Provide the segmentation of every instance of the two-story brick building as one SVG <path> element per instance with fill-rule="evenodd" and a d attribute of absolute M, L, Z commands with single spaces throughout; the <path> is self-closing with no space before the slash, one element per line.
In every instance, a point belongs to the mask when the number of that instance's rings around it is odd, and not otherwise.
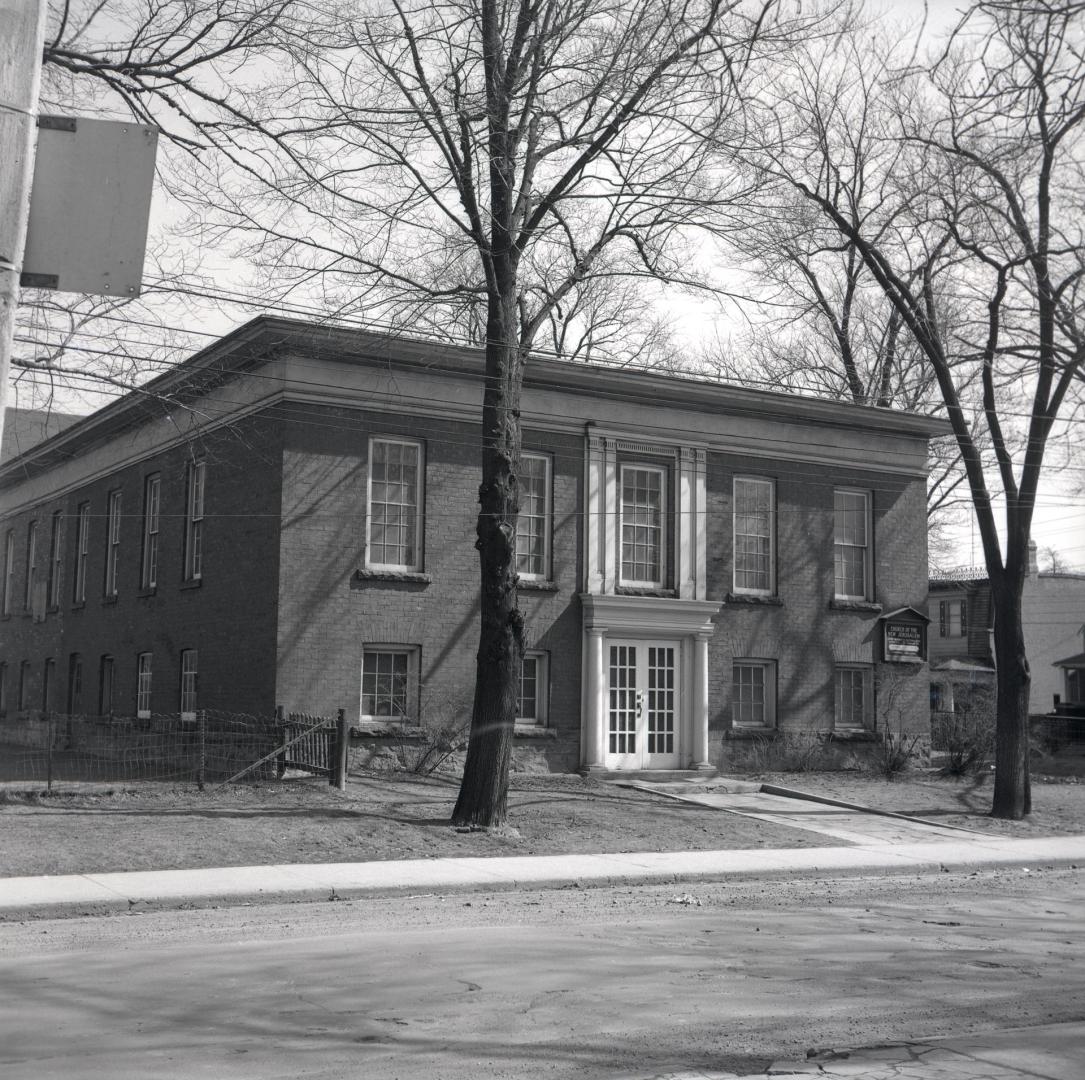
<path fill-rule="evenodd" d="M 476 644 L 478 573 L 475 537 L 483 363 L 473 349 L 261 317 L 159 378 L 0 467 L 0 712 L 189 712 L 201 706 L 267 714 L 277 705 L 316 714 L 343 707 L 359 730 L 380 730 L 469 704 Z M 928 672 L 921 650 L 902 663 L 885 660 L 883 614 L 924 605 L 927 589 L 925 494 L 927 438 L 944 430 L 936 421 L 886 410 L 762 392 L 703 381 L 537 358 L 528 367 L 523 398 L 522 504 L 517 549 L 527 648 L 521 683 L 518 756 L 555 769 L 714 768 L 731 764 L 754 738 L 826 739 L 860 748 L 883 726 L 928 732 Z"/>

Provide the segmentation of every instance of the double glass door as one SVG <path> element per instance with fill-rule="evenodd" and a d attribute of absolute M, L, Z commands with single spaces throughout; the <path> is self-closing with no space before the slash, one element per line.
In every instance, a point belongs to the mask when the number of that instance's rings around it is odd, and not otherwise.
<path fill-rule="evenodd" d="M 609 640 L 607 659 L 607 700 L 606 767 L 614 769 L 671 769 L 679 767 L 678 647 L 675 642 L 634 640 L 622 641 Z"/>

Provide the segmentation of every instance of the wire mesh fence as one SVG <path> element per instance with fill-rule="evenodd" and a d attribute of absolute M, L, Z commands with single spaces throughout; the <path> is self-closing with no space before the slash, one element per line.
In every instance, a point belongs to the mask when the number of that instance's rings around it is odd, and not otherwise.
<path fill-rule="evenodd" d="M 0 719 L 0 781 L 45 783 L 149 781 L 204 784 L 226 781 L 243 775 L 247 782 L 274 778 L 280 774 L 277 752 L 289 738 L 283 719 L 207 710 L 190 713 L 151 714 L 146 716 L 74 715 L 33 711 Z"/>

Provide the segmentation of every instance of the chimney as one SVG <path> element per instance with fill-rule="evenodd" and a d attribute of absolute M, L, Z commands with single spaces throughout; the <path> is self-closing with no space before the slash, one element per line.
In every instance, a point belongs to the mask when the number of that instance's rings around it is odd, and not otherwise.
<path fill-rule="evenodd" d="M 1028 558 L 1027 577 L 1032 578 L 1038 576 L 1038 562 L 1037 555 L 1038 547 L 1034 539 L 1030 538 L 1028 544 Z"/>

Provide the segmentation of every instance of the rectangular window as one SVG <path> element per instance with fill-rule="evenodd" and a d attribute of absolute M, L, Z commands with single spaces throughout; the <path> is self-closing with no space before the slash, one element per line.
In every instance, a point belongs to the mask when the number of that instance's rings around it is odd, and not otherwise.
<path fill-rule="evenodd" d="M 621 547 L 621 584 L 636 587 L 661 588 L 664 583 L 665 551 L 665 523 L 666 493 L 665 472 L 662 468 L 647 466 L 623 466 L 621 468 L 621 516 L 620 525 Z"/>
<path fill-rule="evenodd" d="M 422 489 L 422 447 L 420 443 L 374 437 L 370 442 L 368 507 L 367 520 L 367 567 L 403 571 L 420 571 L 422 567 L 421 547 L 423 494 Z"/>
<path fill-rule="evenodd" d="M 107 716 L 112 715 L 114 708 L 114 677 L 115 673 L 114 658 L 109 655 L 103 655 L 100 660 L 99 683 L 99 707 L 98 711 L 100 716 Z"/>
<path fill-rule="evenodd" d="M 180 699 L 180 705 L 181 719 L 189 722 L 196 720 L 198 677 L 198 654 L 196 649 L 186 649 L 181 652 Z"/>
<path fill-rule="evenodd" d="M 31 665 L 29 661 L 25 660 L 20 663 L 18 693 L 18 710 L 22 712 L 27 710 L 29 706 L 30 681 L 31 683 L 30 672 Z"/>
<path fill-rule="evenodd" d="M 28 612 L 32 610 L 34 593 L 37 580 L 37 534 L 38 526 L 36 521 L 31 521 L 28 526 L 26 548 L 26 573 L 24 603 L 24 610 Z"/>
<path fill-rule="evenodd" d="M 966 601 L 962 599 L 941 601 L 939 605 L 939 633 L 941 637 L 962 637 L 967 635 L 966 614 Z"/>
<path fill-rule="evenodd" d="M 869 598 L 870 585 L 869 494 L 865 492 L 838 489 L 834 494 L 834 589 L 836 598 L 848 600 L 865 600 Z"/>
<path fill-rule="evenodd" d="M 548 656 L 545 652 L 535 651 L 526 651 L 523 658 L 519 688 L 516 721 L 527 726 L 545 726 L 547 721 L 549 689 L 548 670 Z"/>
<path fill-rule="evenodd" d="M 77 522 L 75 564 L 73 579 L 73 603 L 80 604 L 85 603 L 86 595 L 87 564 L 89 541 L 90 513 L 90 502 L 84 502 L 77 508 Z"/>
<path fill-rule="evenodd" d="M 41 696 L 41 708 L 43 713 L 49 712 L 53 706 L 52 696 L 53 690 L 55 667 L 55 660 L 51 658 L 46 658 L 43 665 Z"/>
<path fill-rule="evenodd" d="M 365 648 L 363 655 L 361 715 L 364 719 L 410 721 L 416 717 L 416 702 L 415 691 L 418 675 L 418 649 L 414 647 L 373 646 Z"/>
<path fill-rule="evenodd" d="M 142 719 L 151 717 L 152 665 L 152 652 L 139 653 L 137 664 L 137 716 Z"/>
<path fill-rule="evenodd" d="M 116 597 L 118 590 L 118 568 L 121 520 L 121 491 L 114 491 L 109 494 L 107 505 L 107 543 L 104 593 L 106 597 Z"/>
<path fill-rule="evenodd" d="M 8 668 L 6 663 L 0 662 L 0 717 L 7 716 L 7 706 L 8 680 L 7 678 Z"/>
<path fill-rule="evenodd" d="M 68 713 L 72 715 L 82 715 L 84 711 L 83 696 L 83 671 L 82 658 L 79 653 L 71 653 L 69 660 L 68 687 Z"/>
<path fill-rule="evenodd" d="M 50 608 L 56 609 L 60 603 L 61 577 L 61 559 L 63 515 L 59 510 L 52 515 L 51 548 L 48 585 L 48 604 Z"/>
<path fill-rule="evenodd" d="M 10 616 L 14 584 L 15 535 L 14 530 L 8 530 L 5 540 L 5 546 L 2 589 L 3 587 L 2 606 L 1 611 L 4 616 Z"/>
<path fill-rule="evenodd" d="M 838 666 L 835 671 L 835 695 L 834 728 L 839 731 L 873 729 L 872 670 L 867 666 Z"/>
<path fill-rule="evenodd" d="M 202 558 L 206 463 L 202 461 L 189 463 L 187 477 L 186 520 L 184 539 L 184 581 L 194 581 L 202 579 Z"/>
<path fill-rule="evenodd" d="M 742 659 L 734 661 L 732 679 L 732 722 L 735 727 L 750 728 L 775 728 L 776 718 L 775 712 L 776 688 L 775 662 Z"/>
<path fill-rule="evenodd" d="M 733 524 L 734 554 L 734 577 L 733 588 L 736 593 L 752 593 L 770 595 L 774 593 L 774 483 L 770 480 L 736 477 L 734 483 Z"/>
<path fill-rule="evenodd" d="M 146 477 L 144 485 L 143 520 L 143 537 L 141 557 L 141 589 L 148 590 L 156 589 L 157 581 L 161 481 L 158 474 Z"/>
<path fill-rule="evenodd" d="M 519 473 L 520 507 L 517 525 L 516 548 L 517 573 L 522 577 L 533 580 L 548 580 L 550 575 L 550 553 L 552 524 L 551 497 L 551 459 L 546 454 L 522 453 Z"/>

